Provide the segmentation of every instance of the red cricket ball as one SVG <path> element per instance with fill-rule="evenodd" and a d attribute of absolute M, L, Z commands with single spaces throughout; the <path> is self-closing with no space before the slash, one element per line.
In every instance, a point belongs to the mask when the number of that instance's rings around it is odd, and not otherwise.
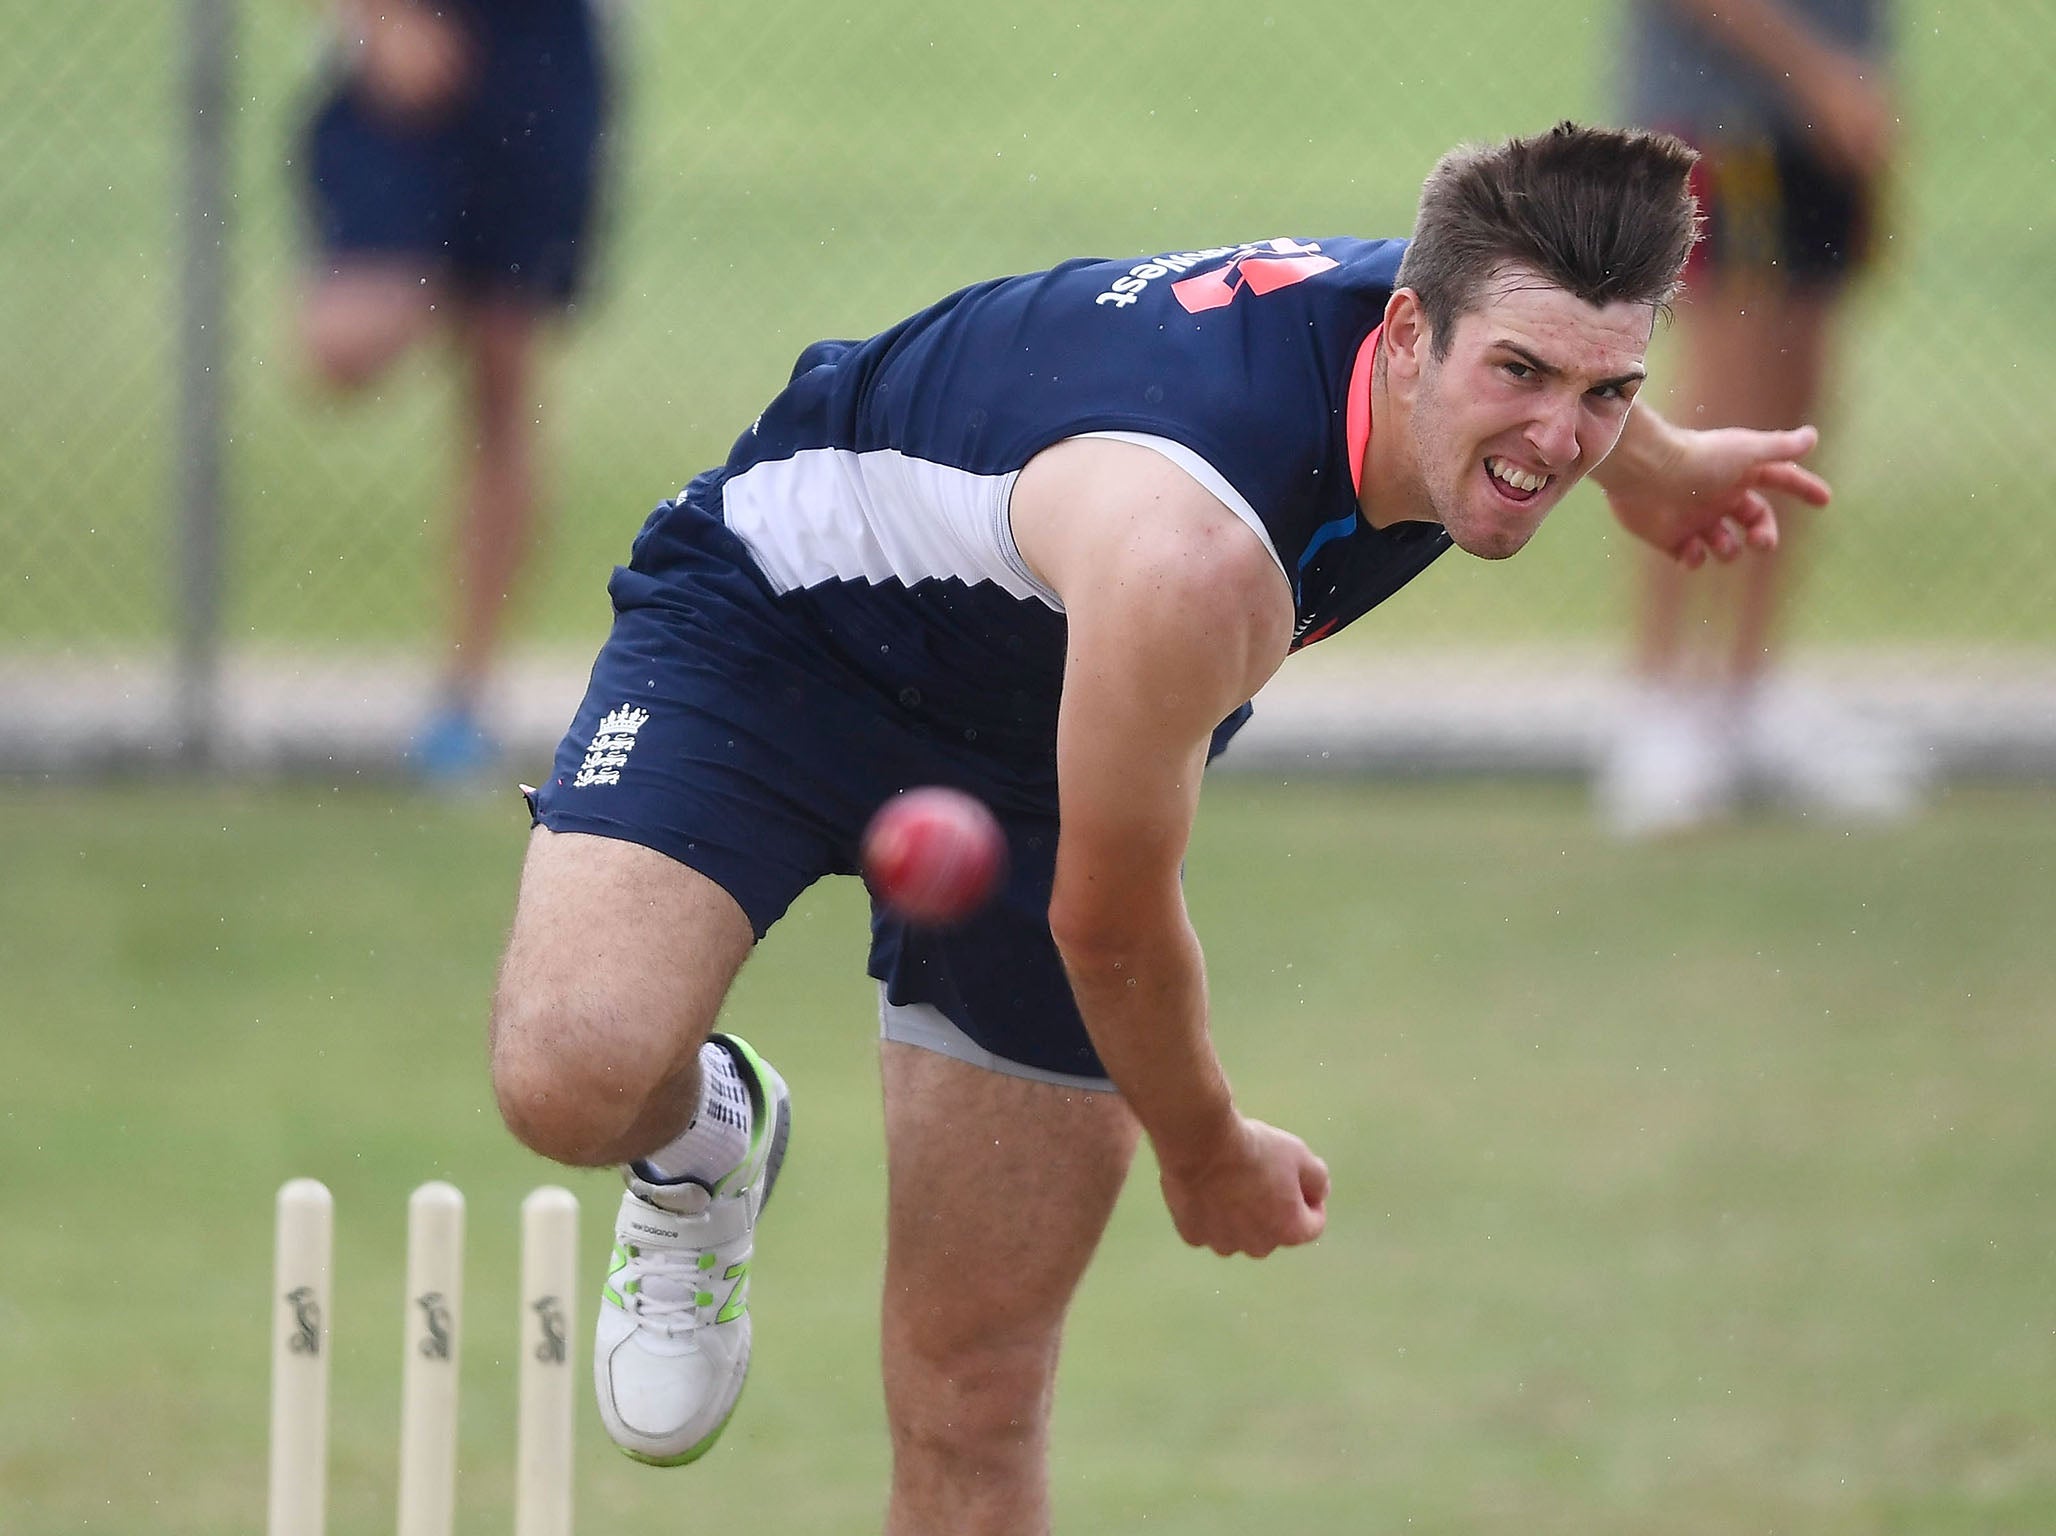
<path fill-rule="evenodd" d="M 991 811 L 975 797 L 953 789 L 932 786 L 907 790 L 885 803 L 869 824 L 862 843 L 862 867 L 867 884 L 883 903 L 906 921 L 927 926 L 945 926 L 966 920 L 990 897 L 1004 869 L 1006 854 L 1005 838 Z"/>

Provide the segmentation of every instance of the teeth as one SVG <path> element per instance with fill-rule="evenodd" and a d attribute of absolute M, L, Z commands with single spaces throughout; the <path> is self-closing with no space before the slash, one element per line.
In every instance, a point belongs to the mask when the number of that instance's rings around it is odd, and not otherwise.
<path fill-rule="evenodd" d="M 1548 483 L 1549 476 L 1529 473 L 1513 467 L 1496 458 L 1488 457 L 1486 464 L 1489 473 L 1503 482 L 1519 490 L 1532 493 L 1539 490 Z"/>

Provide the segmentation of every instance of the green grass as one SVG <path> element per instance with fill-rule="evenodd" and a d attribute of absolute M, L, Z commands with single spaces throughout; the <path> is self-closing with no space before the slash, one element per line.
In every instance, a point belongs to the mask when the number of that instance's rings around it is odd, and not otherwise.
<path fill-rule="evenodd" d="M 1912 827 L 1867 836 L 1766 824 L 1667 849 L 1622 849 L 1600 839 L 1570 792 L 1546 788 L 1221 783 L 1211 788 L 1189 886 L 1213 965 L 1216 1034 L 1247 1108 L 1305 1133 L 1335 1171 L 1331 1229 L 1319 1246 L 1254 1265 L 1184 1250 L 1140 1167 L 1074 1316 L 1059 1408 L 1054 1474 L 1061 1528 L 1679 1536 L 1759 1530 L 1945 1536 L 2056 1527 L 2056 1444 L 2047 1432 L 2056 1256 L 2048 1215 L 2056 1071 L 2048 1050 L 2047 894 L 2056 864 L 2056 800 L 2041 792 L 1960 792 Z M 405 1193 L 422 1179 L 451 1178 L 471 1197 L 461 1529 L 505 1530 L 511 1476 L 515 1205 L 530 1185 L 562 1176 L 505 1137 L 483 1081 L 483 1006 L 521 848 L 514 804 L 140 787 L 105 792 L 19 791 L 0 807 L 0 963 L 7 1022 L 0 1116 L 0 1522 L 14 1536 L 94 1529 L 179 1535 L 256 1529 L 261 1519 L 271 1196 L 287 1176 L 322 1176 L 339 1199 L 332 1505 L 337 1536 L 390 1528 Z M 789 1533 L 875 1529 L 886 1462 L 875 1366 L 882 1166 L 860 895 L 846 880 L 808 896 L 748 970 L 729 1018 L 778 1059 L 798 1093 L 794 1162 L 761 1240 L 760 1361 L 742 1412 L 715 1456 L 696 1470 L 658 1473 L 619 1459 L 580 1409 L 581 1529 L 733 1528 L 749 1518 Z M 616 1184 L 575 1174 L 595 1284 Z"/>
<path fill-rule="evenodd" d="M 602 580 L 649 506 L 727 450 L 809 340 L 867 333 L 960 283 L 1089 251 L 1129 253 L 1273 234 L 1403 230 L 1423 171 L 1451 143 L 1608 111 L 1618 0 L 1562 14 L 1504 0 L 1470 0 L 1399 18 L 1367 5 L 1059 4 L 870 9 L 807 5 L 624 8 L 631 41 L 616 216 L 599 286 L 550 393 L 556 527 L 528 599 L 528 638 L 582 644 L 603 620 Z M 1808 640 L 2051 644 L 2056 620 L 2036 578 L 2049 542 L 2033 442 L 2056 377 L 2049 349 L 2019 344 L 2056 326 L 2042 261 L 2056 200 L 2045 165 L 2052 110 L 2035 85 L 2056 69 L 2056 22 L 2045 0 L 1918 0 L 1903 6 L 1907 155 L 1889 266 L 1863 299 L 1833 411 L 1843 498 L 1800 629 Z M 13 366 L 0 376 L 0 487 L 12 532 L 0 559 L 5 634 L 41 645 L 139 644 L 168 634 L 175 553 L 174 305 L 180 266 L 179 7 L 115 0 L 84 13 L 0 0 L 9 49 L 0 59 L 0 324 Z M 448 408 L 435 357 L 423 357 L 356 409 L 318 406 L 298 384 L 288 322 L 295 274 L 293 138 L 310 72 L 318 6 L 240 5 L 232 83 L 231 572 L 226 632 L 232 645 L 418 642 L 437 624 Z M 1407 623 L 1430 640 L 1610 636 L 1620 625 L 1627 584 L 1601 512 L 1585 499 L 1509 571 L 1451 564 L 1409 600 Z"/>

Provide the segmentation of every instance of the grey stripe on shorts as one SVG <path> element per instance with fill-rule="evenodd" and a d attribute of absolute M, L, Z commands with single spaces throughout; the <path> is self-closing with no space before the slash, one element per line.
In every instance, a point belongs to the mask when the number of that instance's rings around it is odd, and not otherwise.
<path fill-rule="evenodd" d="M 940 1011 L 927 1004 L 898 1005 L 888 1002 L 882 984 L 879 989 L 881 1038 L 928 1050 L 992 1072 L 1089 1092 L 1114 1093 L 1119 1091 L 1109 1078 L 1065 1074 L 1029 1066 L 1000 1057 L 978 1045 Z"/>

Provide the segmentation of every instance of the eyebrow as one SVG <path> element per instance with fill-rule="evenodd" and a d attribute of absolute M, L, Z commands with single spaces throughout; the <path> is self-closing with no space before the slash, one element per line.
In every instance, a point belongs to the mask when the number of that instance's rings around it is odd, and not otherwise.
<path fill-rule="evenodd" d="M 1564 377 L 1564 370 L 1536 356 L 1523 347 L 1503 339 L 1495 343 L 1498 347 L 1514 355 L 1540 375 L 1551 379 Z M 1646 378 L 1646 369 L 1639 367 L 1627 373 L 1595 381 L 1593 388 L 1621 388 Z"/>

